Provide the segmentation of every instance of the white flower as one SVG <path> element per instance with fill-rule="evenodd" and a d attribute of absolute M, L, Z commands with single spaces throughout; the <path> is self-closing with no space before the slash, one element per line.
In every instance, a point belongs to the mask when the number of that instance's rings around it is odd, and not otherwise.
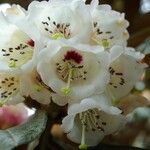
<path fill-rule="evenodd" d="M 24 100 L 23 93 L 27 91 L 28 87 L 25 88 L 25 84 L 22 82 L 26 79 L 22 76 L 35 65 L 36 61 L 36 57 L 39 51 L 39 49 L 43 48 L 43 44 L 39 41 L 40 37 L 37 33 L 32 34 L 32 26 L 29 31 L 28 26 L 26 29 L 26 33 L 13 23 L 13 16 L 11 21 L 9 20 L 8 22 L 8 18 L 1 13 L 0 14 L 0 61 L 1 89 L 1 106 L 5 103 L 10 104 L 14 104 L 20 102 Z M 26 78 L 28 78 L 27 75 Z"/>
<path fill-rule="evenodd" d="M 23 87 L 21 79 L 21 75 L 20 71 L 16 71 L 15 69 L 15 72 L 10 70 L 6 72 L 0 71 L 0 105 L 7 104 L 16 104 L 21 102 L 25 100 L 24 99 L 21 93 L 22 93 L 21 89 L 22 85 Z"/>
<path fill-rule="evenodd" d="M 64 1 L 60 0 L 52 0 L 47 2 L 45 1 L 40 2 L 34 1 L 29 5 L 28 11 L 29 15 L 27 17 L 29 22 L 33 22 L 33 25 L 36 25 L 38 29 L 41 33 L 49 39 L 54 39 L 52 40 L 64 38 L 67 39 L 74 38 L 77 40 L 81 41 L 81 39 L 85 41 L 89 35 L 87 34 L 90 29 L 91 26 L 92 28 L 91 18 L 90 14 L 88 10 L 85 6 L 84 2 L 83 2 L 79 0 Z M 81 37 L 85 36 L 82 39 Z"/>
<path fill-rule="evenodd" d="M 45 84 L 52 88 L 52 90 L 56 92 L 59 96 L 66 97 L 64 98 L 75 100 L 82 99 L 91 95 L 96 92 L 103 92 L 106 84 L 108 83 L 109 79 L 108 71 L 109 61 L 109 56 L 108 52 L 104 52 L 99 46 L 94 46 L 84 45 L 73 43 L 75 44 L 68 42 L 64 43 L 57 41 L 52 41 L 54 42 L 50 42 L 48 46 L 43 50 L 41 52 L 39 56 L 39 61 L 37 65 L 37 70 Z M 67 101 L 66 100 L 65 104 L 69 102 Z"/>
<path fill-rule="evenodd" d="M 4 13 L 4 14 L 10 22 L 16 23 L 18 21 L 25 17 L 27 13 L 26 10 L 19 5 L 17 5 L 13 4 L 10 8 L 7 8 L 5 12 Z"/>
<path fill-rule="evenodd" d="M 0 56 L 1 70 L 3 66 L 3 70 L 13 69 L 22 68 L 20 69 L 25 69 L 31 66 L 33 62 L 33 60 L 37 52 L 38 47 L 41 47 L 42 44 L 41 43 L 39 40 L 40 38 L 38 34 L 34 33 L 32 34 L 32 26 L 30 29 L 26 29 L 27 33 L 23 31 L 14 24 L 10 23 L 5 16 L 1 13 L 0 14 Z M 37 38 L 36 36 L 37 34 Z"/>
<path fill-rule="evenodd" d="M 22 83 L 24 88 L 22 90 L 23 95 L 27 97 L 29 96 L 34 100 L 35 100 L 40 103 L 43 104 L 49 104 L 51 99 L 51 93 L 53 92 L 50 87 L 49 87 L 42 82 L 44 81 L 42 81 L 40 76 L 37 72 L 35 68 L 31 69 L 25 72 L 22 78 Z"/>
<path fill-rule="evenodd" d="M 92 43 L 99 44 L 103 46 L 105 48 L 110 48 L 114 45 L 121 45 L 126 46 L 127 40 L 129 37 L 128 33 L 126 29 L 127 28 L 129 24 L 128 21 L 126 21 L 124 17 L 124 13 L 122 13 L 122 14 L 113 10 L 110 9 L 112 8 L 108 5 L 96 5 L 99 3 L 93 0 L 93 2 L 91 5 L 90 11 L 91 11 L 93 26 L 93 32 L 91 38 Z"/>
<path fill-rule="evenodd" d="M 65 133 L 67 133 L 67 136 L 71 141 L 82 144 L 78 147 L 81 149 L 85 149 L 88 146 L 94 146 L 98 144 L 106 135 L 111 134 L 117 131 L 121 128 L 122 128 L 126 121 L 125 117 L 124 117 L 120 114 L 121 112 L 119 109 L 110 105 L 108 99 L 103 95 L 99 95 L 88 98 L 87 98 L 81 101 L 81 103 L 77 103 L 70 106 L 68 110 L 68 115 L 63 119 L 62 124 L 62 129 L 63 127 Z"/>
<path fill-rule="evenodd" d="M 103 54 L 101 53 L 100 61 L 104 63 L 102 64 L 100 64 L 104 67 L 105 66 L 106 68 L 104 69 L 110 69 L 107 67 L 123 53 L 123 50 L 121 46 L 113 46 L 110 50 L 110 52 L 108 53 L 103 53 Z M 52 93 L 52 100 L 57 104 L 61 106 L 65 105 L 68 102 L 70 104 L 75 102 L 73 101 L 78 102 L 80 102 L 81 99 L 75 99 L 74 101 L 74 98 L 74 97 L 69 96 L 61 95 L 57 93 Z M 105 91 L 105 85 L 102 84 L 102 88 L 100 90 L 100 88 L 96 91 L 98 92 L 94 92 L 97 94 L 101 93 L 104 89 Z M 99 80 L 103 80 L 102 78 L 99 78 Z M 88 95 L 89 93 L 87 92 L 86 94 Z M 79 91 L 80 95 L 82 94 Z M 99 81 L 101 82 L 103 81 Z"/>
<path fill-rule="evenodd" d="M 112 63 L 109 68 L 110 76 L 110 81 L 107 87 L 107 90 L 106 90 L 108 94 L 112 99 L 116 101 L 125 96 L 128 95 L 133 88 L 135 84 L 139 79 L 144 72 L 144 67 L 146 66 L 140 63 L 140 62 L 144 55 L 139 53 L 140 52 L 135 52 L 133 48 L 125 48 L 123 54 L 115 60 Z M 123 50 L 123 47 L 122 48 Z"/>

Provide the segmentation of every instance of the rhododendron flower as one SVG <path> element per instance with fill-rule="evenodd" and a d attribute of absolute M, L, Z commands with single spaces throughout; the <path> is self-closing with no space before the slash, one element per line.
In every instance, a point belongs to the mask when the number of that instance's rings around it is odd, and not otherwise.
<path fill-rule="evenodd" d="M 1 43 L 0 48 L 0 61 L 1 65 L 0 67 L 2 70 L 15 69 L 22 68 L 20 69 L 25 69 L 32 66 L 33 60 L 36 55 L 37 44 L 35 44 L 35 40 L 37 41 L 39 37 L 37 33 L 37 37 L 35 39 L 35 36 L 36 32 L 33 37 L 32 35 L 32 29 L 29 30 L 31 30 L 30 33 L 27 34 L 15 25 L 10 23 L 5 16 L 1 13 L 0 14 L 0 21 L 1 19 L 0 26 L 1 27 L 0 34 L 0 39 Z M 31 35 L 32 36 L 28 36 L 28 34 Z M 41 43 L 40 41 L 39 43 Z"/>
<path fill-rule="evenodd" d="M 84 2 L 77 0 L 66 1 L 62 2 L 61 0 L 51 0 L 47 2 L 45 1 L 40 2 L 34 1 L 29 5 L 28 11 L 29 15 L 27 17 L 28 21 L 33 22 L 37 27 L 39 31 L 40 29 L 41 34 L 45 36 L 49 39 L 53 39 L 54 40 L 63 38 L 68 39 L 74 38 L 79 41 L 86 41 L 90 35 L 87 34 L 89 31 L 92 24 L 90 20 L 90 14 L 88 10 L 85 6 Z"/>
<path fill-rule="evenodd" d="M 114 45 L 121 45 L 126 46 L 127 42 L 127 40 L 129 37 L 128 33 L 126 28 L 127 28 L 129 24 L 127 20 L 125 20 L 123 12 L 122 14 L 118 12 L 110 9 L 112 8 L 108 5 L 96 5 L 99 4 L 95 2 L 95 4 L 93 1 L 90 11 L 91 11 L 93 27 L 93 32 L 91 38 L 92 43 L 99 44 L 103 46 L 105 49 L 110 48 Z"/>
<path fill-rule="evenodd" d="M 1 105 L 5 104 L 6 103 L 13 104 L 21 102 L 24 100 L 23 94 L 22 92 L 25 85 L 21 83 L 23 79 L 22 76 L 29 68 L 32 68 L 35 63 L 35 59 L 38 52 L 38 47 L 39 49 L 42 45 L 40 41 L 36 44 L 35 43 L 30 36 L 24 32 L 14 24 L 10 23 L 5 16 L 1 13 L 0 14 L 0 28 L 1 26 L 0 33 L 0 42 L 1 40 L 0 49 L 0 81 L 1 79 L 0 88 L 0 98 Z M 37 35 L 37 39 L 39 38 Z"/>
<path fill-rule="evenodd" d="M 43 50 L 41 52 L 39 56 L 39 62 L 38 60 L 37 70 L 41 77 L 44 83 L 50 87 L 51 87 L 51 89 L 62 97 L 68 97 L 68 99 L 77 100 L 87 97 L 91 95 L 96 92 L 100 92 L 104 91 L 104 89 L 109 80 L 108 70 L 109 58 L 110 57 L 108 52 L 104 52 L 98 45 L 98 47 L 79 44 L 77 46 L 75 42 L 74 44 L 67 42 L 68 43 L 56 42 L 56 41 L 52 43 L 50 42 L 48 46 Z M 68 103 L 68 101 L 67 100 L 64 104 Z"/>
<path fill-rule="evenodd" d="M 109 65 L 120 56 L 123 52 L 123 50 L 121 46 L 113 46 L 110 50 L 110 52 L 103 52 L 99 55 L 99 59 L 101 63 L 102 66 L 105 67 L 106 70 L 109 71 Z M 57 93 L 52 93 L 52 100 L 57 104 L 62 106 L 66 104 L 67 102 L 70 103 L 74 103 L 75 100 L 76 102 L 81 100 L 81 98 L 79 99 L 75 99 L 74 97 L 67 95 L 63 95 L 56 92 Z M 105 89 L 107 83 L 108 82 L 105 82 L 106 84 L 101 84 L 102 88 L 97 90 L 95 90 L 96 95 L 97 94 L 102 93 Z M 87 97 L 88 97 L 89 92 L 87 92 L 84 98 Z M 78 94 L 78 96 L 82 94 L 81 92 L 80 94 L 81 88 L 80 91 L 76 94 Z M 95 48 L 94 46 L 92 51 L 93 53 L 95 49 L 96 51 L 96 47 Z M 99 78 L 99 80 L 101 80 L 101 83 L 103 79 L 102 79 Z M 109 76 L 105 76 L 107 80 L 108 77 Z M 104 73 L 103 71 L 102 75 Z M 90 51 L 92 48 L 91 46 L 91 48 Z M 88 48 L 87 51 L 88 53 Z M 82 84 L 81 87 L 82 89 Z M 70 52 L 68 53 L 70 54 Z M 68 56 L 70 57 L 70 55 Z M 91 64 L 93 65 L 95 64 Z M 95 66 L 91 66 L 93 67 Z"/>
<path fill-rule="evenodd" d="M 0 129 L 6 129 L 11 127 L 14 126 L 18 125 L 26 121 L 28 117 L 28 113 L 27 110 L 23 104 L 19 104 L 14 106 L 13 105 L 0 107 Z"/>
<path fill-rule="evenodd" d="M 108 85 L 107 88 L 108 95 L 114 100 L 118 100 L 123 97 L 128 95 L 133 88 L 136 82 L 138 81 L 142 74 L 143 74 L 145 65 L 140 63 L 141 60 L 143 59 L 144 55 L 139 53 L 139 52 L 134 51 L 134 49 L 130 48 L 125 48 L 124 53 L 120 55 L 117 59 L 113 61 L 109 68 L 110 76 L 110 80 Z"/>
<path fill-rule="evenodd" d="M 98 144 L 106 135 L 111 134 L 117 131 L 123 127 L 126 121 L 125 117 L 124 117 L 120 114 L 121 112 L 118 108 L 111 106 L 108 99 L 103 95 L 96 95 L 98 96 L 93 96 L 85 99 L 78 103 L 71 105 L 68 110 L 68 115 L 63 119 L 62 123 L 62 127 L 67 135 L 68 138 L 74 142 L 82 144 L 78 147 L 81 149 L 86 149 L 88 145 L 89 146 L 93 146 Z"/>

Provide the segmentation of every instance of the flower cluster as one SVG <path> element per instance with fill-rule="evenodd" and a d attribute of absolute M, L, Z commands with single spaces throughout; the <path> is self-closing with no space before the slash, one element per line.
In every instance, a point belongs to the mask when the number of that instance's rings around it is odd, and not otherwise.
<path fill-rule="evenodd" d="M 122 101 L 122 98 L 128 95 L 141 75 L 143 74 L 145 65 L 141 63 L 144 55 L 127 46 L 127 41 L 129 37 L 127 29 L 129 23 L 125 18 L 124 13 L 115 12 L 109 5 L 98 5 L 98 0 L 93 0 L 90 5 L 86 5 L 83 0 L 51 0 L 41 2 L 33 1 L 29 6 L 27 11 L 22 8 L 18 5 L 13 5 L 3 13 L 0 13 L 0 90 L 0 101 L 1 105 L 6 104 L 16 104 L 22 102 L 29 96 L 34 100 L 42 104 L 48 104 L 52 101 L 61 106 L 68 104 L 68 115 L 62 120 L 62 127 L 70 140 L 80 144 L 79 149 L 85 149 L 89 146 L 97 145 L 101 141 L 105 135 L 115 133 L 123 127 L 126 121 L 126 117 L 123 113 L 123 111 L 125 100 Z M 129 112 L 133 109 L 132 107 Z"/>

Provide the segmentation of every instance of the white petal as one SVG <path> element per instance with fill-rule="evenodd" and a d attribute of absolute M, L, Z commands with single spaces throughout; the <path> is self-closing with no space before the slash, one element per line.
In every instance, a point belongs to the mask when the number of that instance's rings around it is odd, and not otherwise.
<path fill-rule="evenodd" d="M 41 78 L 40 80 L 39 76 L 34 68 L 32 69 L 31 67 L 31 70 L 26 73 L 24 73 L 24 76 L 22 78 L 22 86 L 23 84 L 21 91 L 22 89 L 22 94 L 27 97 L 28 96 L 29 96 L 34 100 L 35 100 L 40 103 L 43 104 L 49 104 L 51 100 L 51 92 L 53 92 L 49 90 L 47 86 L 42 83 L 41 82 Z"/>
<path fill-rule="evenodd" d="M 5 64 L 3 65 L 8 67 L 5 68 L 15 68 L 13 69 L 20 67 L 25 64 L 32 59 L 33 51 L 33 45 L 30 45 L 29 43 L 32 39 L 25 33 L 21 31 L 18 27 L 12 24 L 9 24 L 9 23 L 4 16 L 0 15 L 1 22 L 0 26 L 2 30 L 0 32 L 0 44 L 1 42 L 0 51 L 0 60 L 1 64 Z M 4 34 L 5 32 L 5 36 Z"/>
<path fill-rule="evenodd" d="M 144 71 L 143 65 L 142 65 L 136 61 L 136 59 L 131 56 L 125 55 L 121 55 L 118 59 L 113 62 L 110 69 L 111 77 L 110 82 L 108 86 L 107 91 L 111 97 L 112 94 L 112 98 L 116 100 L 129 94 L 129 93 L 134 86 L 135 84 L 139 79 L 143 73 Z"/>
<path fill-rule="evenodd" d="M 133 48 L 129 47 L 128 49 L 127 47 L 125 53 L 130 56 L 134 57 L 137 61 L 141 61 L 145 56 L 145 55 L 137 51 Z"/>
<path fill-rule="evenodd" d="M 74 125 L 72 129 L 67 135 L 68 139 L 70 139 L 72 142 L 79 143 L 81 142 L 81 132 L 82 132 L 80 128 L 81 127 L 79 127 L 76 125 Z M 69 121 L 69 123 L 70 123 L 70 122 Z"/>
<path fill-rule="evenodd" d="M 19 21 L 21 19 L 25 17 L 27 12 L 26 11 L 24 8 L 19 5 L 17 5 L 13 4 L 10 9 L 9 7 L 4 13 L 7 18 L 11 23 L 15 23 Z"/>
<path fill-rule="evenodd" d="M 52 94 L 52 101 L 57 104 L 57 105 L 62 106 L 66 105 L 68 103 L 68 99 L 64 96 L 65 97 L 58 95 L 60 94 Z"/>
<path fill-rule="evenodd" d="M 70 116 L 66 116 L 62 121 L 62 125 L 61 126 L 65 133 L 69 133 L 72 129 L 74 125 L 74 117 L 76 117 L 72 115 Z"/>
<path fill-rule="evenodd" d="M 114 61 L 124 52 L 124 48 L 121 46 L 115 46 L 117 45 L 113 46 L 110 50 L 111 63 L 112 62 Z"/>
<path fill-rule="evenodd" d="M 10 71 L 10 70 L 7 72 L 1 71 L 0 74 L 0 98 L 1 98 L 0 102 L 3 104 L 16 104 L 22 102 L 24 99 L 22 95 L 21 94 L 21 76 L 20 71 Z"/>

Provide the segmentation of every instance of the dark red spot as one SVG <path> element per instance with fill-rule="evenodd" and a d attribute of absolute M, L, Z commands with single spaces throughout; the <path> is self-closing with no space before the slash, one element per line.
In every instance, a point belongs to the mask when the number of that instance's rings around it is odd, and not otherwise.
<path fill-rule="evenodd" d="M 73 50 L 69 50 L 71 51 L 66 51 L 68 52 L 64 55 L 64 59 L 67 60 L 73 60 L 77 63 L 80 64 L 82 60 L 83 60 L 82 55 L 81 55 L 77 52 Z"/>
<path fill-rule="evenodd" d="M 27 41 L 27 44 L 32 47 L 34 47 L 34 42 L 31 38 L 31 40 Z"/>

